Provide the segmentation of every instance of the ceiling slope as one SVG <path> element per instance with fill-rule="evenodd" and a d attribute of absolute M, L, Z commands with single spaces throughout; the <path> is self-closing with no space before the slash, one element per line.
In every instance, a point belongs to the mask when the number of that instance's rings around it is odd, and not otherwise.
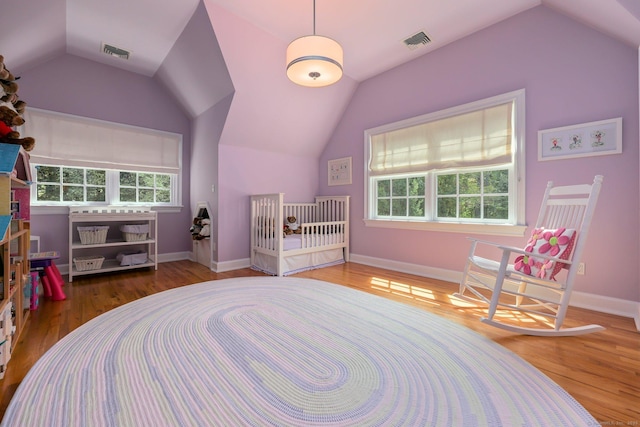
<path fill-rule="evenodd" d="M 207 0 L 205 4 L 235 88 L 235 92 L 220 143 L 303 156 L 319 156 L 357 85 L 355 81 L 347 76 L 335 85 L 323 88 L 308 88 L 295 85 L 290 82 L 283 71 L 284 55 L 286 43 L 243 20 L 215 3 Z M 259 42 L 260 50 L 253 47 Z"/>
<path fill-rule="evenodd" d="M 152 2 L 137 0 L 8 0 L 0 17 L 0 39 L 8 67 L 17 74 L 66 53 L 150 77 L 155 76 L 174 96 L 190 116 L 196 117 L 235 91 L 230 114 L 223 135 L 223 143 L 307 155 L 318 154 L 333 130 L 358 83 L 532 7 L 545 5 L 635 47 L 640 46 L 640 8 L 638 0 L 439 0 L 320 0 L 316 2 L 316 33 L 334 38 L 343 45 L 345 54 L 345 76 L 337 85 L 315 89 L 298 87 L 285 78 L 285 51 L 290 40 L 313 33 L 313 0 L 156 0 Z M 433 40 L 425 46 L 410 51 L 402 40 L 422 30 Z M 131 59 L 125 60 L 104 54 L 100 49 L 103 42 L 132 51 Z"/>
<path fill-rule="evenodd" d="M 155 76 L 174 96 L 192 118 L 196 117 L 203 113 L 233 92 L 233 84 L 204 4 L 200 4 L 158 70 Z"/>

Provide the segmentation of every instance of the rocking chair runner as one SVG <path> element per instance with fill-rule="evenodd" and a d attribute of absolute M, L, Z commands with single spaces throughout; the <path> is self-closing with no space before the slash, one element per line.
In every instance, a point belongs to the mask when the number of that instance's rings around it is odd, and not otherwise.
<path fill-rule="evenodd" d="M 507 330 L 528 335 L 555 336 L 579 335 L 603 330 L 603 326 L 591 325 L 568 328 L 562 327 L 570 299 L 572 289 L 602 183 L 603 177 L 598 175 L 591 184 L 554 187 L 552 182 L 548 183 L 531 238 L 523 248 L 511 247 L 473 239 L 457 297 L 470 301 L 488 304 L 488 317 L 480 319 L 485 323 Z M 531 323 L 541 323 L 542 327 L 525 327 L 508 323 L 501 319 L 502 313 L 497 309 L 504 309 L 522 316 L 527 316 Z M 476 251 L 488 245 L 502 252 L 499 262 L 476 255 Z"/>

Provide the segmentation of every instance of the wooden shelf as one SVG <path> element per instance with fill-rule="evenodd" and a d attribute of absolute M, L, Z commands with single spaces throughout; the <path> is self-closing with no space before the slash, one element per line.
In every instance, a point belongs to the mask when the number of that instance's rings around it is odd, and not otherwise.
<path fill-rule="evenodd" d="M 73 281 L 73 276 L 78 276 L 149 267 L 157 268 L 157 213 L 149 208 L 141 207 L 111 206 L 88 207 L 70 207 L 69 220 L 69 282 Z M 77 226 L 91 226 L 89 225 L 110 226 L 106 241 L 102 243 L 82 244 L 77 230 Z M 135 248 L 145 248 L 148 258 L 147 262 L 133 265 L 123 266 L 116 260 L 114 252 L 118 252 L 118 247 L 124 251 Z M 149 232 L 147 239 L 138 241 L 125 241 L 118 227 L 129 224 L 148 225 Z M 100 269 L 78 271 L 74 264 L 73 259 L 82 256 L 104 256 L 105 260 Z"/>
<path fill-rule="evenodd" d="M 80 271 L 76 269 L 75 265 L 72 266 L 73 276 L 89 275 L 94 274 L 127 270 L 142 268 L 147 267 L 156 267 L 157 263 L 150 259 L 145 263 L 128 266 L 121 266 L 119 261 L 112 259 L 106 259 L 103 263 L 101 268 L 92 270 L 88 270 Z"/>
<path fill-rule="evenodd" d="M 146 239 L 148 240 L 135 241 L 113 240 L 108 240 L 104 243 L 92 244 L 83 244 L 76 242 L 71 244 L 72 249 L 81 249 L 94 248 L 107 247 L 122 246 L 154 244 L 156 242 L 155 239 Z"/>
<path fill-rule="evenodd" d="M 12 210 L 12 205 L 17 202 L 13 197 L 18 193 L 27 194 L 31 178 L 30 173 L 29 156 L 20 145 L 0 143 L 0 245 L 2 285 L 2 297 L 0 301 L 0 315 L 6 312 L 11 302 L 13 304 L 15 315 L 12 319 L 12 324 L 1 328 L 0 342 L 4 342 L 4 347 L 0 359 L 0 379 L 4 376 L 12 352 L 17 344 L 29 315 L 30 301 L 25 301 L 24 294 L 24 287 L 30 283 L 30 263 L 28 258 L 30 241 L 29 210 L 29 199 L 22 199 L 20 213 L 26 215 L 21 219 L 13 219 L 15 214 Z"/>

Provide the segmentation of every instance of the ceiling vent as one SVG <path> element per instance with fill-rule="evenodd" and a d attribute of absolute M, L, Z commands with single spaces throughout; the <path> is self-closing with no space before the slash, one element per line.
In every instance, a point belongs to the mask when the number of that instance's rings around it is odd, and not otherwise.
<path fill-rule="evenodd" d="M 102 52 L 106 54 L 124 59 L 128 60 L 131 54 L 131 51 L 120 48 L 104 43 L 102 45 Z"/>
<path fill-rule="evenodd" d="M 406 46 L 411 50 L 414 50 L 423 45 L 428 44 L 431 40 L 424 31 L 421 31 L 409 37 L 403 41 Z"/>

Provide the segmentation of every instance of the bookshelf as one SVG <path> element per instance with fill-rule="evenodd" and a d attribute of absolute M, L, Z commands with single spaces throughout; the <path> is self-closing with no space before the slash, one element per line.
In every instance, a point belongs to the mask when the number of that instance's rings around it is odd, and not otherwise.
<path fill-rule="evenodd" d="M 0 286 L 0 378 L 2 378 L 14 348 L 29 316 L 30 302 L 25 296 L 25 287 L 30 287 L 30 270 L 28 258 L 30 239 L 30 224 L 28 220 L 28 199 L 22 191 L 28 194 L 30 183 L 24 171 L 29 169 L 28 157 L 19 145 L 0 143 L 0 274 L 2 282 Z"/>

